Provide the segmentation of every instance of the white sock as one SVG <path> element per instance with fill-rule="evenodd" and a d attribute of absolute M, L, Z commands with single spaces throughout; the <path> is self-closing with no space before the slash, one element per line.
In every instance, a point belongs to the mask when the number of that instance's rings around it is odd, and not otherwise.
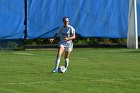
<path fill-rule="evenodd" d="M 69 59 L 67 59 L 69 58 L 65 59 L 65 68 L 67 68 L 69 64 Z"/>
<path fill-rule="evenodd" d="M 59 67 L 60 62 L 60 58 L 56 58 L 56 62 L 55 69 L 58 69 Z"/>

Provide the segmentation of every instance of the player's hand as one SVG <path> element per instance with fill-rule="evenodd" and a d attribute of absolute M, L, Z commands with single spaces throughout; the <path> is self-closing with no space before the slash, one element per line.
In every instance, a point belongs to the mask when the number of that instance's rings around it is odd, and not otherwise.
<path fill-rule="evenodd" d="M 67 37 L 65 37 L 64 40 L 67 41 L 70 39 Z"/>
<path fill-rule="evenodd" d="M 50 39 L 48 40 L 52 43 L 54 40 L 55 39 Z"/>

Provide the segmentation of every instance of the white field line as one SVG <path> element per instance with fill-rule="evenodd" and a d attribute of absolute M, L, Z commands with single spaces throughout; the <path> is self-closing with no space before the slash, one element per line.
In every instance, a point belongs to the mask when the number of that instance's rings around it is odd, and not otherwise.
<path fill-rule="evenodd" d="M 16 52 L 12 54 L 21 55 L 33 55 L 35 54 L 27 53 L 20 52 Z"/>

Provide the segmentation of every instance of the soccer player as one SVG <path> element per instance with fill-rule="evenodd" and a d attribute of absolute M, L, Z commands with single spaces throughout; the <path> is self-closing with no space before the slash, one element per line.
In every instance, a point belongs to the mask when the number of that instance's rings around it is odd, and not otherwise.
<path fill-rule="evenodd" d="M 67 70 L 69 63 L 69 59 L 71 52 L 73 49 L 73 44 L 72 40 L 75 39 L 75 29 L 70 25 L 69 24 L 69 18 L 67 17 L 63 17 L 63 20 L 64 26 L 59 28 L 59 29 L 55 35 L 54 37 L 58 37 L 57 36 L 60 38 L 58 50 L 56 59 L 55 70 L 54 68 L 52 72 L 58 72 L 58 70 L 59 66 L 62 53 L 65 51 L 65 69 L 66 67 L 65 72 Z M 50 39 L 50 43 L 51 42 L 55 39 Z"/>

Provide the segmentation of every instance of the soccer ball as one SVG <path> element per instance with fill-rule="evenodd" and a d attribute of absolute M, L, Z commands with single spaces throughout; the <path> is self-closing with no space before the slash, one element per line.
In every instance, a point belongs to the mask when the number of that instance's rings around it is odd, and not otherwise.
<path fill-rule="evenodd" d="M 67 70 L 66 69 L 64 66 L 60 66 L 59 68 L 59 72 L 62 73 L 63 73 Z"/>

